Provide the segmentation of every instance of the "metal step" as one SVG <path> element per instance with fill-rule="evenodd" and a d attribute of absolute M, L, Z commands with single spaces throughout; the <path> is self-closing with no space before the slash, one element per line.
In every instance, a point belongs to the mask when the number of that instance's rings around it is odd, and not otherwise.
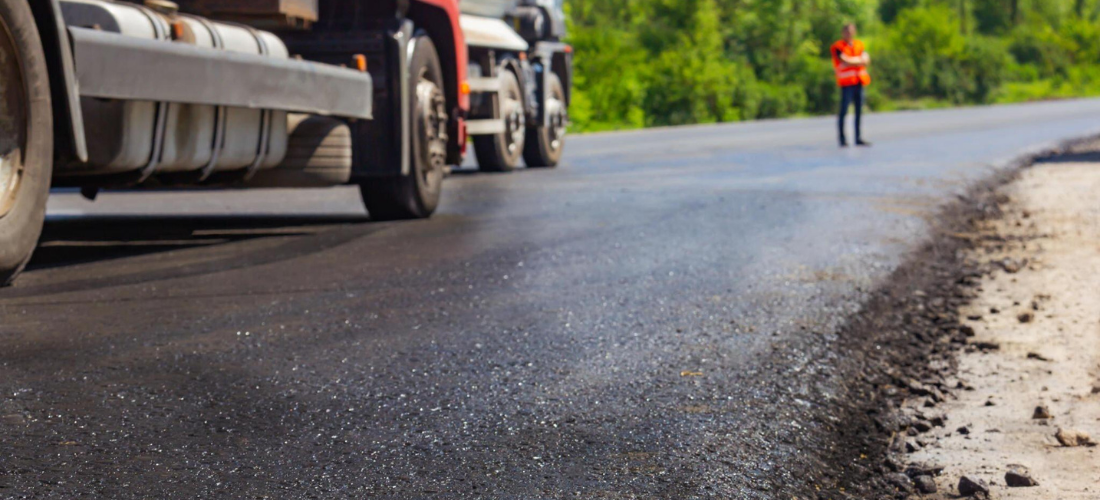
<path fill-rule="evenodd" d="M 498 119 L 484 119 L 482 120 L 471 120 L 466 122 L 467 128 L 467 133 L 469 136 L 490 135 L 503 134 L 506 130 L 505 121 Z"/>

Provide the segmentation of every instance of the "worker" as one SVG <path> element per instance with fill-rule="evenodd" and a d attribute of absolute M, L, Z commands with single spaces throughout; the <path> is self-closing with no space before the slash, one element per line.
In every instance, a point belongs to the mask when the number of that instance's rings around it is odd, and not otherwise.
<path fill-rule="evenodd" d="M 842 31 L 843 37 L 830 48 L 838 83 L 841 89 L 841 106 L 839 116 L 839 139 L 841 147 L 847 147 L 848 143 L 845 134 L 845 122 L 849 106 L 855 105 L 855 145 L 860 146 L 871 146 L 862 139 L 861 123 L 864 99 L 864 88 L 870 84 L 871 78 L 867 70 L 870 63 L 870 55 L 865 51 L 863 42 L 856 39 L 857 29 L 855 24 L 847 24 Z"/>

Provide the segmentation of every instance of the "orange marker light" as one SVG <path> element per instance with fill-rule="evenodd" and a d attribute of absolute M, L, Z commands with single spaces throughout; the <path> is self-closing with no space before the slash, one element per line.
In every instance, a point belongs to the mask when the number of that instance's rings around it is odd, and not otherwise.
<path fill-rule="evenodd" d="M 463 82 L 460 86 L 459 90 L 462 96 L 463 95 L 467 95 L 471 94 L 471 88 L 469 83 L 467 82 Z"/>
<path fill-rule="evenodd" d="M 361 54 L 357 54 L 353 56 L 356 69 L 361 72 L 368 72 L 368 62 L 366 56 Z"/>
<path fill-rule="evenodd" d="M 185 29 L 183 21 L 176 21 L 171 24 L 172 32 L 172 36 L 174 40 L 179 40 L 183 39 L 185 34 Z"/>

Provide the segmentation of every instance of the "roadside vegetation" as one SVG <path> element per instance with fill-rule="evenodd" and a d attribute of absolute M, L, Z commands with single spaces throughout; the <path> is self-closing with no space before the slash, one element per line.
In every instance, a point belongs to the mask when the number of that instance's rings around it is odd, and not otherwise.
<path fill-rule="evenodd" d="M 578 132 L 834 113 L 839 101 L 828 51 L 845 22 L 857 22 L 872 58 L 874 83 L 868 90 L 868 103 L 875 111 L 1015 102 L 1100 95 L 1100 0 L 565 0 L 571 24 L 570 40 L 576 47 L 576 92 L 571 114 Z"/>

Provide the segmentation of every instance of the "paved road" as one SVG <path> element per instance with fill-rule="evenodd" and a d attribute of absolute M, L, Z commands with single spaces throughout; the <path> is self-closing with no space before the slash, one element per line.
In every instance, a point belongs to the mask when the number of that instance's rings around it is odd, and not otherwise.
<path fill-rule="evenodd" d="M 818 345 L 923 236 L 934 208 L 1023 149 L 1100 129 L 1100 100 L 875 116 L 866 120 L 874 149 L 838 150 L 828 118 L 647 131 L 573 138 L 565 165 L 554 171 L 523 171 L 508 175 L 457 174 L 449 180 L 443 211 L 429 222 L 368 223 L 352 191 L 105 195 L 94 205 L 67 194 L 54 196 L 45 242 L 28 274 L 0 297 L 0 496 L 335 498 L 393 497 L 581 498 L 680 497 L 772 498 L 812 483 L 815 436 L 830 425 L 813 418 L 838 387 L 820 368 L 837 361 Z"/>

